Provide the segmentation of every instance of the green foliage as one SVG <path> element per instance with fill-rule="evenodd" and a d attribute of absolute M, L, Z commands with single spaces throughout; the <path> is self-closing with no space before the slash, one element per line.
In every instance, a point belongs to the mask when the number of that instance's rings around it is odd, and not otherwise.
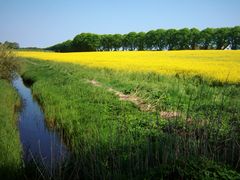
<path fill-rule="evenodd" d="M 89 33 L 83 33 L 76 36 L 72 42 L 71 40 L 46 48 L 49 50 L 53 50 L 57 52 L 89 51 L 94 51 L 101 50 L 105 51 L 120 50 L 131 50 L 129 51 L 138 50 L 163 50 L 165 49 L 170 50 L 203 49 L 224 49 L 229 46 L 233 49 L 240 49 L 240 27 L 237 26 L 232 28 L 207 28 L 201 31 L 195 28 L 190 29 L 184 28 L 179 30 L 173 29 L 164 30 L 164 29 L 151 30 L 146 33 L 142 32 L 136 33 L 137 32 L 132 32 L 123 35 L 119 34 L 108 34 L 100 35 Z"/>
<path fill-rule="evenodd" d="M 177 31 L 176 37 L 175 41 L 178 42 L 177 46 L 176 48 L 180 50 L 189 49 L 190 41 L 190 30 L 187 28 L 183 28 L 185 29 L 181 29 Z"/>
<path fill-rule="evenodd" d="M 15 42 L 10 42 L 6 41 L 2 44 L 11 49 L 19 49 L 19 44 Z M 1 44 L 1 43 L 0 42 L 0 44 Z"/>
<path fill-rule="evenodd" d="M 216 29 L 215 30 L 214 37 L 214 41 L 216 45 L 216 49 L 224 49 L 230 44 L 229 40 L 230 41 L 229 37 L 230 29 L 228 28 L 218 28 Z"/>
<path fill-rule="evenodd" d="M 164 165 L 158 168 L 150 169 L 148 174 L 139 176 L 138 178 L 145 179 L 191 179 L 195 180 L 204 179 L 214 180 L 221 179 L 232 179 L 236 180 L 240 178 L 240 174 L 226 166 L 217 164 L 216 162 L 209 160 L 205 158 L 197 157 L 193 158 L 189 158 L 188 160 L 184 159 L 180 159 L 173 165 L 172 166 L 168 165 Z"/>
<path fill-rule="evenodd" d="M 73 46 L 76 51 L 97 51 L 95 50 L 99 49 L 100 45 L 100 39 L 99 35 L 88 33 L 84 33 L 77 35 L 73 40 Z"/>
<path fill-rule="evenodd" d="M 147 49 L 150 50 L 156 48 L 157 42 L 157 35 L 155 31 L 154 30 L 150 30 L 150 31 L 146 33 L 145 37 L 145 41 Z"/>
<path fill-rule="evenodd" d="M 20 67 L 17 61 L 16 61 L 14 52 L 7 46 L 3 44 L 4 45 L 0 45 L 0 79 L 5 79 L 10 81 L 14 76 L 14 73 L 18 71 Z"/>
<path fill-rule="evenodd" d="M 189 43 L 192 50 L 197 49 L 200 42 L 200 37 L 201 39 L 200 32 L 198 29 L 194 28 L 191 28 L 193 29 L 190 29 L 190 33 L 189 42 L 191 43 Z"/>
<path fill-rule="evenodd" d="M 176 43 L 177 30 L 175 29 L 168 29 L 166 32 L 166 45 L 168 50 L 172 50 L 176 49 L 177 44 Z"/>
<path fill-rule="evenodd" d="M 113 49 L 114 45 L 114 40 L 113 35 L 109 34 L 105 34 L 107 35 L 102 35 L 100 39 L 101 45 L 101 50 L 107 51 L 111 51 Z M 115 41 L 115 48 L 117 49 L 118 47 L 119 39 Z"/>
<path fill-rule="evenodd" d="M 200 32 L 201 39 L 200 37 L 201 41 L 200 42 L 200 47 L 203 49 L 213 49 L 213 45 L 214 43 L 213 39 L 214 35 L 214 29 L 210 28 L 207 28 L 205 29 Z"/>
<path fill-rule="evenodd" d="M 136 48 L 136 49 L 140 51 L 145 50 L 145 33 L 143 32 L 139 32 L 138 34 L 137 32 L 135 44 Z"/>
<path fill-rule="evenodd" d="M 181 176 L 186 178 L 187 179 L 234 179 L 236 180 L 240 178 L 240 174 L 223 165 L 221 166 L 213 161 L 209 160 L 205 158 L 192 158 L 188 160 L 187 163 L 182 160 L 178 161 L 176 168 L 177 171 Z M 185 163 L 185 167 L 184 165 Z"/>
<path fill-rule="evenodd" d="M 122 47 L 122 35 L 120 34 L 114 34 L 112 37 L 112 45 L 115 51 L 118 50 Z"/>
<path fill-rule="evenodd" d="M 127 34 L 126 37 L 127 40 L 126 43 L 127 41 L 126 48 L 127 49 L 131 51 L 135 50 L 136 48 L 136 41 L 137 33 L 135 32 L 131 32 Z"/>
<path fill-rule="evenodd" d="M 166 31 L 163 29 L 159 29 L 157 30 L 156 31 L 156 46 L 158 50 L 163 50 L 165 48 L 166 42 L 166 36 L 165 35 Z"/>
<path fill-rule="evenodd" d="M 57 44 L 46 49 L 49 50 L 53 50 L 57 52 L 70 52 L 74 51 L 73 45 L 71 40 L 67 40 L 67 41 Z"/>
<path fill-rule="evenodd" d="M 237 50 L 235 49 L 240 49 L 240 26 L 236 26 L 232 28 L 231 27 L 230 34 L 230 40 L 232 48 L 232 49 Z"/>

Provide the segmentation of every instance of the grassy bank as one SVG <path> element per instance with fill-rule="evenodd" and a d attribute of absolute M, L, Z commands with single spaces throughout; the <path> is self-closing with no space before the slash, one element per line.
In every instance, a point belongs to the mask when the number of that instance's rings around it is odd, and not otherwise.
<path fill-rule="evenodd" d="M 8 82 L 4 80 L 0 80 L 0 177 L 4 179 L 16 177 L 21 165 L 21 147 L 20 142 L 19 133 L 17 129 L 17 118 L 16 107 L 20 105 L 20 100 L 16 92 L 13 88 Z"/>
<path fill-rule="evenodd" d="M 227 169 L 225 165 L 239 171 L 238 159 L 240 150 L 238 145 L 239 141 L 239 121 L 240 97 L 238 84 L 222 84 L 214 83 L 198 76 L 193 77 L 181 76 L 169 76 L 152 73 L 128 73 L 121 71 L 115 71 L 103 68 L 90 68 L 78 65 L 34 60 L 28 59 L 23 74 L 24 80 L 30 84 L 34 94 L 42 105 L 49 125 L 53 126 L 63 133 L 67 142 L 72 149 L 74 156 L 69 171 L 75 178 L 84 177 L 88 179 L 99 177 L 103 179 L 118 178 L 150 177 L 148 178 L 161 177 L 169 178 L 176 177 L 191 177 L 197 173 L 198 178 L 217 177 L 222 177 L 226 176 L 237 177 L 236 173 Z M 127 101 L 119 100 L 115 93 L 108 91 L 109 88 L 113 88 L 127 95 L 137 96 L 153 106 L 155 110 L 151 112 L 142 111 L 137 105 Z M 160 112 L 170 113 L 177 112 L 178 116 L 167 118 L 161 116 Z M 102 84 L 93 86 L 88 80 L 94 80 Z M 212 161 L 219 162 L 221 166 L 215 165 Z M 199 171 L 199 164 L 202 164 L 201 173 Z M 202 162 L 191 160 L 197 158 Z M 194 165 L 187 167 L 189 163 Z"/>

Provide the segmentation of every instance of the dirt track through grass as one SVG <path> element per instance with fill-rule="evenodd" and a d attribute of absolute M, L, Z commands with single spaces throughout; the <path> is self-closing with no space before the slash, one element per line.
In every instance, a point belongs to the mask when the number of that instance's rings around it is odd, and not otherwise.
<path fill-rule="evenodd" d="M 115 89 L 111 87 L 107 87 L 106 90 L 110 92 L 113 92 L 118 98 L 119 96 L 119 100 L 124 101 L 128 101 L 136 105 L 141 111 L 146 112 L 156 112 L 156 108 L 152 105 L 148 103 L 139 97 L 134 94 L 125 94 L 122 92 Z M 181 115 L 179 112 L 173 112 L 175 111 L 170 112 L 166 111 L 162 111 L 158 113 L 160 114 L 160 116 L 165 119 L 169 119 L 173 118 L 178 117 Z M 95 80 L 87 80 L 89 83 L 96 87 L 105 87 L 104 85 L 99 82 Z"/>

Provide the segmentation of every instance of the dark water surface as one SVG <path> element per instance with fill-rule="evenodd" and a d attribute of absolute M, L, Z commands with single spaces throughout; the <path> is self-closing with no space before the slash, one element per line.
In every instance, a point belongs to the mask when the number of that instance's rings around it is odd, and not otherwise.
<path fill-rule="evenodd" d="M 45 122 L 44 114 L 41 108 L 36 100 L 32 97 L 31 89 L 25 86 L 21 77 L 19 76 L 13 80 L 13 85 L 17 90 L 22 101 L 22 105 L 19 117 L 19 129 L 21 142 L 23 147 L 24 155 L 24 161 L 36 160 L 40 160 L 45 166 L 52 167 L 56 164 L 61 162 L 67 157 L 68 153 L 67 147 L 64 144 L 62 140 L 57 132 L 53 130 L 48 128 Z"/>

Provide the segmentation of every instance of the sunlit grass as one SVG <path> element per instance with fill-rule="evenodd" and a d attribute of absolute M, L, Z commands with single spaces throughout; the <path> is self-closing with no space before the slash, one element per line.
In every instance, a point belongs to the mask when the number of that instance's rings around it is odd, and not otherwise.
<path fill-rule="evenodd" d="M 21 147 L 20 142 L 19 133 L 17 129 L 17 124 L 16 120 L 17 120 L 16 106 L 20 104 L 20 100 L 16 92 L 7 81 L 0 79 L 0 177 L 9 177 L 9 179 L 18 175 L 14 174 L 19 168 L 20 170 L 21 162 Z"/>
<path fill-rule="evenodd" d="M 40 59 L 45 60 L 52 60 L 60 62 L 68 62 L 80 64 L 85 65 L 92 67 L 109 68 L 116 70 L 151 72 L 157 72 L 157 73 L 174 75 L 176 74 L 199 75 L 203 76 L 203 77 L 221 81 L 222 82 L 226 82 L 236 83 L 240 82 L 240 51 L 229 51 L 211 50 L 207 51 L 199 50 L 195 50 L 193 51 L 190 50 L 186 51 L 146 51 L 138 52 L 140 51 L 110 52 L 92 52 L 70 53 L 39 52 L 17 52 L 18 56 L 23 57 L 28 57 Z"/>
<path fill-rule="evenodd" d="M 63 131 L 67 141 L 76 157 L 81 163 L 77 165 L 83 176 L 88 177 L 95 173 L 96 168 L 103 174 L 97 172 L 96 176 L 102 179 L 109 179 L 109 173 L 118 171 L 123 175 L 131 173 L 140 174 L 148 171 L 149 166 L 154 167 L 158 173 L 162 165 L 173 169 L 181 157 L 186 162 L 189 157 L 200 157 L 205 156 L 220 162 L 236 167 L 236 163 L 239 155 L 239 150 L 234 142 L 238 143 L 239 131 L 233 131 L 237 126 L 232 122 L 239 123 L 239 86 L 235 85 L 214 86 L 204 81 L 198 81 L 198 78 L 179 78 L 151 73 L 117 71 L 106 69 L 91 68 L 69 63 L 58 63 L 51 61 L 30 60 L 26 60 L 23 77 L 27 81 L 34 82 L 31 87 L 33 93 L 38 99 L 44 110 L 46 121 Z M 130 102 L 122 101 L 113 93 L 107 91 L 108 86 L 128 94 L 133 94 L 145 100 L 156 108 L 156 112 L 141 112 L 139 108 Z M 175 111 L 181 113 L 181 117 L 166 120 L 158 116 L 159 111 L 171 112 Z M 92 79 L 100 82 L 102 86 L 93 86 L 87 81 Z M 132 166 L 132 164 L 142 164 L 143 169 L 139 166 Z M 225 139 L 230 139 L 223 145 Z M 179 164 L 177 168 L 183 168 Z M 185 172 L 189 173 L 188 167 Z M 219 149 L 212 151 L 222 145 Z M 77 160 L 73 158 L 74 164 Z M 200 166 L 197 162 L 196 168 Z"/>

